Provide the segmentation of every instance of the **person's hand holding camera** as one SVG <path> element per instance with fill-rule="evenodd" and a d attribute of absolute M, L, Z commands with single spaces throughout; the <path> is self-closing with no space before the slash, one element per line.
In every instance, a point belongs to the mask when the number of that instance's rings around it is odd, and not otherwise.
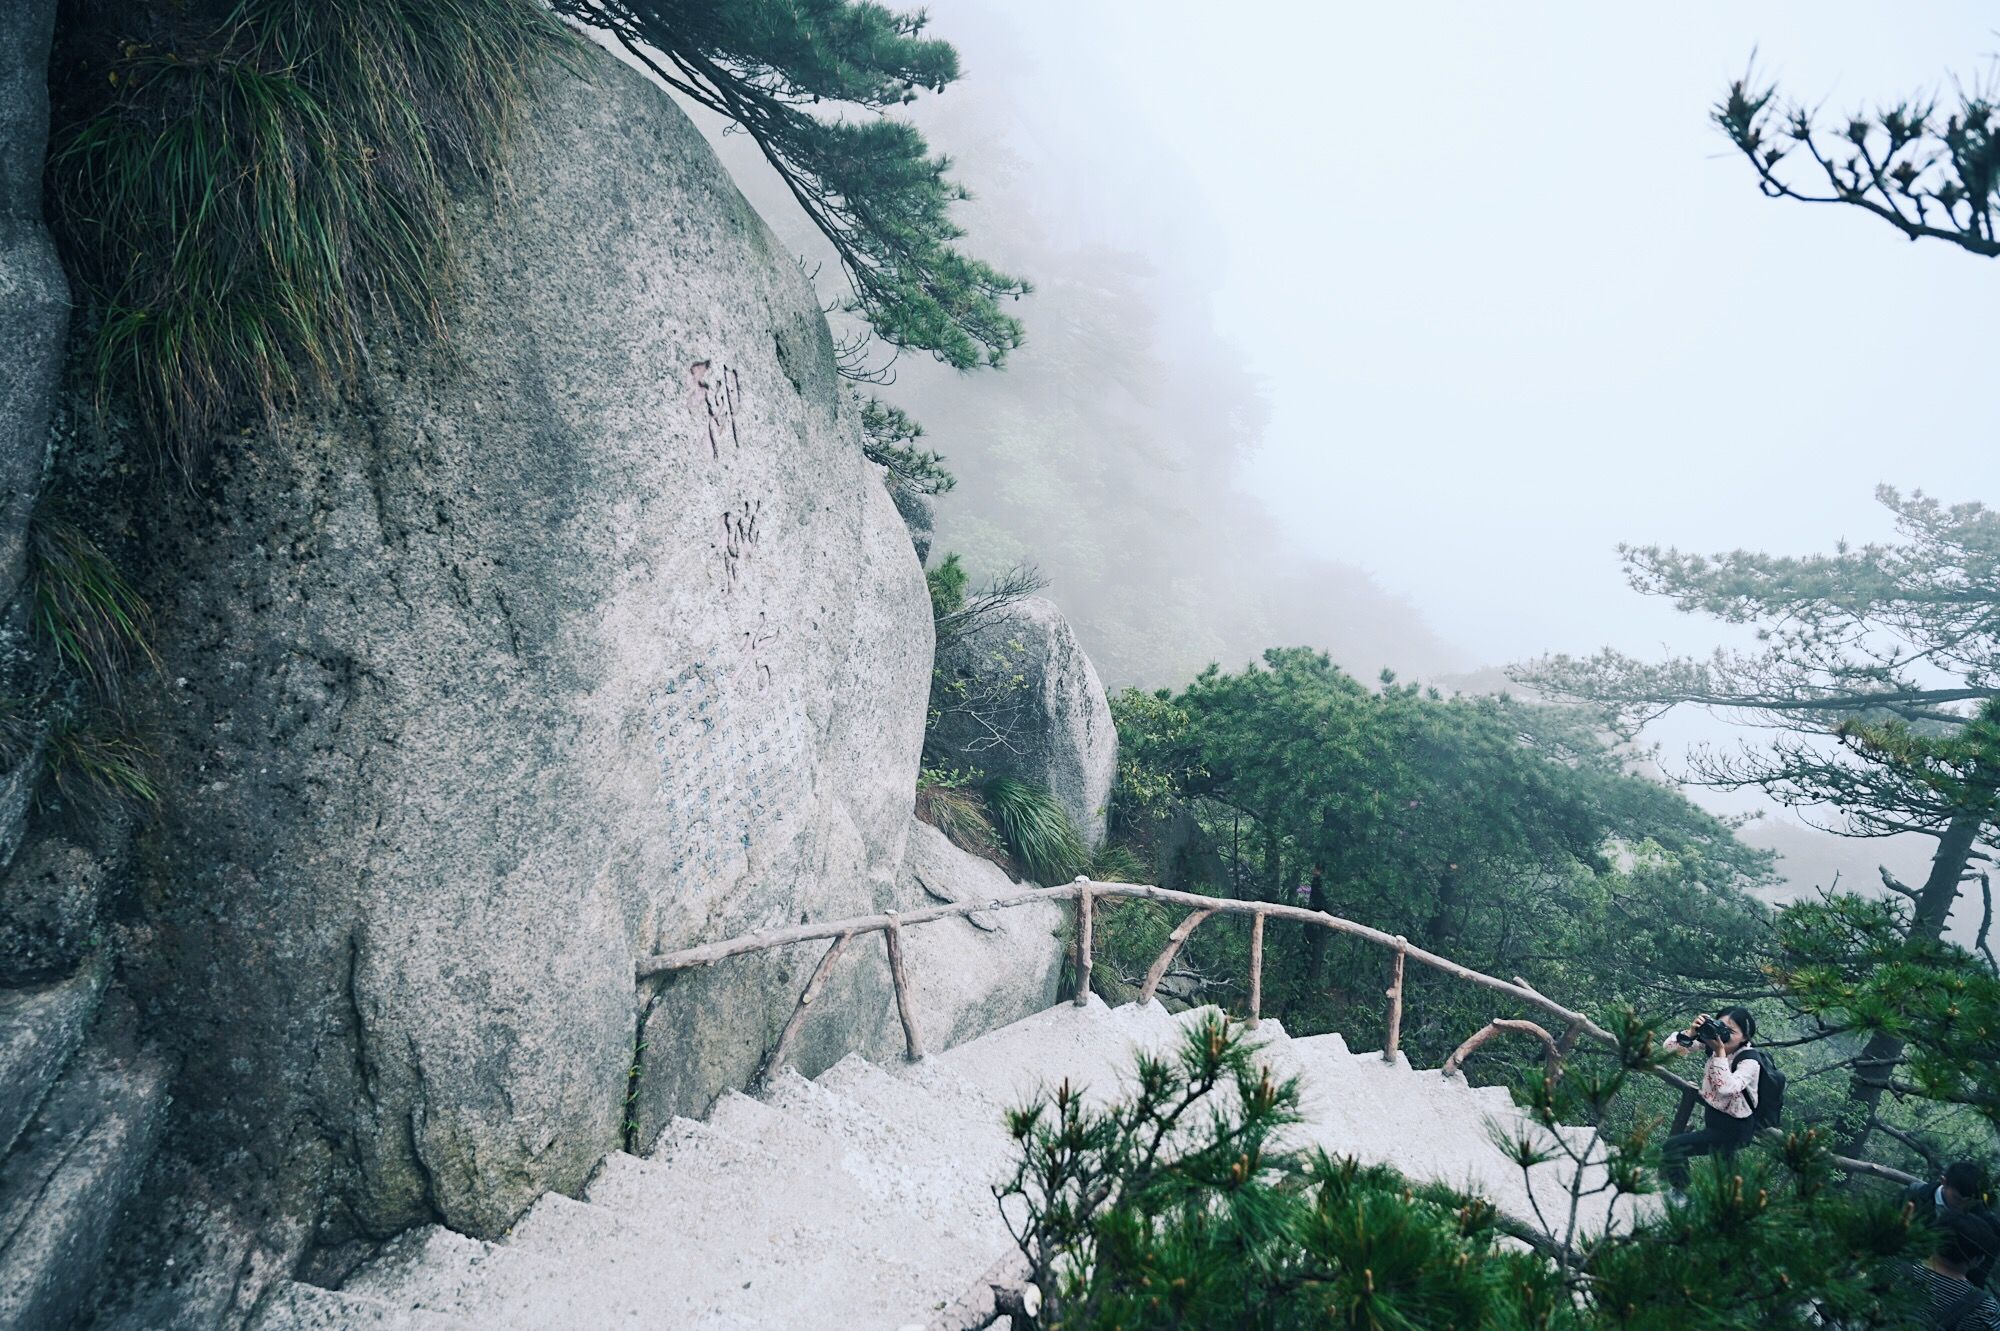
<path fill-rule="evenodd" d="M 1676 1034 L 1676 1042 L 1689 1047 L 1700 1045 L 1712 1056 L 1719 1056 L 1730 1035 L 1730 1031 L 1708 1013 L 1699 1015 L 1685 1030 Z"/>

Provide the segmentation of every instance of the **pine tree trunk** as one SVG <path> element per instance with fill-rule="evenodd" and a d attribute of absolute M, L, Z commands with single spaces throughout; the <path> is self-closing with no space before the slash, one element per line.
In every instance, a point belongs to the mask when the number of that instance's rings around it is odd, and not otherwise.
<path fill-rule="evenodd" d="M 1918 893 L 1907 940 L 1935 943 L 1941 938 L 1972 849 L 1985 819 L 1981 812 L 1958 813 L 1941 833 L 1928 877 Z M 1850 1078 L 1849 1097 L 1863 1110 L 1837 1150 L 1840 1154 L 1857 1155 L 1872 1132 L 1872 1121 L 1904 1048 L 1904 1040 L 1880 1031 L 1869 1038 Z"/>
<path fill-rule="evenodd" d="M 1461 885 L 1456 866 L 1439 875 L 1434 908 L 1426 925 L 1426 941 L 1429 946 L 1441 947 L 1455 940 L 1458 932 L 1456 924 Z"/>

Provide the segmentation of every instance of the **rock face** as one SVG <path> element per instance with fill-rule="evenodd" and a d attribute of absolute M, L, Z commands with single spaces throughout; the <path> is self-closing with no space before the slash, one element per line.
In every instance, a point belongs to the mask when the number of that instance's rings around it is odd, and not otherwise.
<path fill-rule="evenodd" d="M 892 497 L 906 527 L 920 564 L 927 564 L 935 533 L 935 506 L 932 498 L 918 492 L 908 485 L 891 481 Z"/>
<path fill-rule="evenodd" d="M 128 967 L 152 1023 L 187 1059 L 176 1093 L 198 1155 L 276 1179 L 292 1221 L 377 1236 L 430 1217 L 475 1234 L 498 1234 L 543 1190 L 576 1188 L 633 1123 L 703 1106 L 754 1069 L 813 957 L 754 957 L 642 995 L 633 984 L 636 956 L 765 926 L 872 910 L 895 899 L 922 736 L 932 641 L 927 593 L 901 519 L 861 446 L 817 301 L 682 113 L 637 76 L 599 56 L 584 75 L 551 74 L 498 204 L 466 205 L 457 238 L 466 264 L 446 354 L 411 358 L 385 337 L 344 405 L 229 445 L 198 507 L 163 528 L 146 561 L 169 681 L 158 715 L 169 805 L 138 859 L 150 960 Z M 806 1065 L 885 1025 L 886 984 L 873 956 L 829 990 Z"/>
<path fill-rule="evenodd" d="M 167 1101 L 167 1069 L 158 1057 L 100 1037 L 85 1048 L 50 1094 L 9 1157 L 0 1184 L 0 1325 L 25 1331 L 64 1331 L 91 1290 L 91 1276 L 103 1261 L 122 1212 L 138 1190 L 163 1122 Z"/>
<path fill-rule="evenodd" d="M 1056 905 L 1033 905 L 977 914 L 960 921 L 942 922 L 907 931 L 910 977 L 926 1040 L 935 1048 L 949 1048 L 1039 1011 L 1056 1002 L 1064 957 L 1060 934 L 1068 913 Z M 961 850 L 935 828 L 913 819 L 901 879 L 908 905 L 991 899 L 1025 890 L 1029 885 L 1014 881 L 997 865 Z"/>
<path fill-rule="evenodd" d="M 0 9 L 0 608 L 11 605 L 24 570 L 28 520 L 39 492 L 68 319 L 69 295 L 66 279 L 41 217 L 42 169 L 49 122 L 47 70 L 56 6 L 55 0 L 12 0 Z"/>
<path fill-rule="evenodd" d="M 6 877 L 7 904 L 0 916 L 0 974 L 11 983 L 44 981 L 70 973 L 87 954 L 97 920 L 103 865 L 98 857 L 56 835 L 35 840 L 15 861 Z"/>
<path fill-rule="evenodd" d="M 933 743 L 993 776 L 1005 775 L 1049 789 L 1061 802 L 1092 848 L 1101 844 L 1107 831 L 1108 807 L 1117 765 L 1117 738 L 1103 686 L 1070 625 L 1052 602 L 1031 596 L 1013 604 L 939 654 L 938 669 L 947 681 L 961 681 L 969 693 L 982 699 L 978 716 L 946 710 Z"/>
<path fill-rule="evenodd" d="M 85 968 L 63 981 L 46 985 L 0 990 L 0 1160 L 4 1160 L 80 1044 L 100 1001 L 105 979 L 102 966 Z"/>

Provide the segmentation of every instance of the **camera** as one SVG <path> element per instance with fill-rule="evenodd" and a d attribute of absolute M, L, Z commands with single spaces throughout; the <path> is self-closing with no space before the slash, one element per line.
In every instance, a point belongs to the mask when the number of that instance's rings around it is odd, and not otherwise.
<path fill-rule="evenodd" d="M 1711 1041 L 1725 1042 L 1731 1037 L 1731 1031 L 1721 1022 L 1713 1018 L 1704 1018 L 1693 1029 L 1693 1037 L 1691 1041 L 1685 1033 L 1677 1033 L 1676 1038 L 1681 1044 L 1704 1043 Z"/>

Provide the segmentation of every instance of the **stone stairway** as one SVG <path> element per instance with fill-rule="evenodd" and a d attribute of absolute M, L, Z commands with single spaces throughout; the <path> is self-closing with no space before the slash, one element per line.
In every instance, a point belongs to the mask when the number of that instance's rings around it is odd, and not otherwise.
<path fill-rule="evenodd" d="M 1088 1007 L 1056 1006 L 918 1064 L 884 1068 L 852 1055 L 811 1082 L 785 1069 L 759 1099 L 728 1093 L 705 1121 L 674 1120 L 647 1156 L 608 1155 L 578 1198 L 545 1195 L 501 1241 L 481 1243 L 436 1226 L 402 1235 L 335 1291 L 294 1283 L 277 1288 L 263 1306 L 255 1331 L 552 1331 L 585 1326 L 707 1330 L 924 1327 L 1013 1249 L 988 1187 L 1013 1160 L 1000 1115 L 1038 1086 L 1068 1078 L 1097 1100 L 1116 1095 L 1137 1047 L 1168 1047 L 1194 1014 L 1171 1015 L 1158 1005 L 1109 1009 L 1093 997 Z M 1339 1035 L 1292 1039 L 1269 1020 L 1256 1033 L 1274 1070 L 1302 1077 L 1305 1115 L 1297 1140 L 1479 1191 L 1531 1224 L 1536 1217 L 1520 1171 L 1492 1145 L 1488 1126 L 1522 1123 L 1507 1094 L 1347 1049 Z M 1567 1213 L 1566 1176 L 1553 1163 L 1536 1168 L 1533 1188 L 1552 1224 Z M 1602 1198 L 1585 1223 L 1603 1224 Z"/>

